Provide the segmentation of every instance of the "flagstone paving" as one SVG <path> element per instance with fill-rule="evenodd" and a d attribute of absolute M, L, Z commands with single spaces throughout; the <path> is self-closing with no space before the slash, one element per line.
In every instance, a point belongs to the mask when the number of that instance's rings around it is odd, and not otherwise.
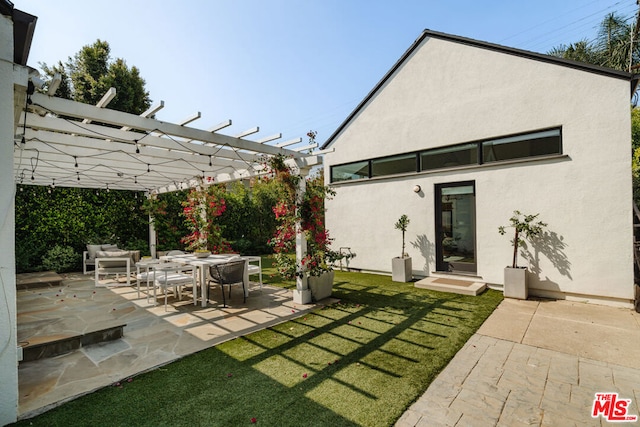
<path fill-rule="evenodd" d="M 611 424 L 601 415 L 596 418 L 591 416 L 596 393 L 618 393 L 620 399 L 631 399 L 627 415 L 640 415 L 640 315 L 632 310 L 564 301 L 524 301 L 505 299 L 495 311 L 421 396 L 396 423 L 396 427 L 433 426 L 599 426 Z"/>
<path fill-rule="evenodd" d="M 73 335 L 99 329 L 105 325 L 126 324 L 122 338 L 97 344 L 92 344 L 59 356 L 20 363 L 18 368 L 19 384 L 19 418 L 28 418 L 76 397 L 115 383 L 233 338 L 289 320 L 317 307 L 311 304 L 299 305 L 292 303 L 292 291 L 268 286 L 252 286 L 246 303 L 242 303 L 241 288 L 235 289 L 227 308 L 223 308 L 222 303 L 213 299 L 206 308 L 194 306 L 189 294 L 179 301 L 170 297 L 166 312 L 163 297 L 155 307 L 143 292 L 139 297 L 135 287 L 114 281 L 96 288 L 92 275 L 71 274 L 65 276 L 61 285 L 17 290 L 18 342 L 34 341 L 44 335 Z M 219 292 L 212 292 L 211 297 L 220 298 Z"/>

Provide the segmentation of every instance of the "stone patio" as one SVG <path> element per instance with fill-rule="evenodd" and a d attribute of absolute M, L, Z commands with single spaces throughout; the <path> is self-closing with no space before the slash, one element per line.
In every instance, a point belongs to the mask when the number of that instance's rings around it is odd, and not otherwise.
<path fill-rule="evenodd" d="M 113 287 L 96 287 L 92 276 L 65 274 L 60 285 L 17 290 L 18 326 L 18 341 L 23 344 L 58 336 L 79 335 L 117 325 L 124 325 L 124 337 L 115 340 L 83 346 L 66 354 L 37 360 L 20 362 L 18 370 L 19 380 L 19 419 L 31 417 L 69 400 L 166 364 L 185 356 L 216 345 L 227 340 L 295 318 L 317 306 L 310 304 L 301 306 L 293 303 L 291 290 L 253 284 L 246 303 L 242 303 L 241 288 L 235 288 L 227 308 L 222 308 L 222 303 L 212 299 L 207 307 L 194 306 L 189 294 L 179 301 L 170 297 L 167 312 L 161 299 L 155 307 L 150 299 L 148 303 L 145 292 L 138 297 L 134 279 L 130 287 L 118 282 L 112 282 Z M 221 299 L 220 293 L 214 289 L 210 297 Z"/>

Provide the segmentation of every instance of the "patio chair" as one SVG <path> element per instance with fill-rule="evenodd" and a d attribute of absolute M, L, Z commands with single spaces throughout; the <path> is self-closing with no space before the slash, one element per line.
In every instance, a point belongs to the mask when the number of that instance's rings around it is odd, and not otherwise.
<path fill-rule="evenodd" d="M 161 263 L 161 261 L 157 259 L 147 259 L 139 261 L 135 264 L 136 268 L 136 286 L 137 290 L 138 298 L 140 298 L 140 284 L 146 281 L 147 295 L 149 294 L 149 289 L 151 284 L 155 279 L 155 271 L 153 267 Z"/>
<path fill-rule="evenodd" d="M 259 276 L 259 281 L 260 289 L 262 289 L 263 283 L 262 277 L 262 273 L 261 256 L 249 256 L 244 258 L 247 259 L 248 276 L 257 275 Z"/>
<path fill-rule="evenodd" d="M 244 279 L 245 260 L 235 260 L 220 264 L 214 264 L 209 267 L 209 286 L 212 283 L 220 284 L 223 298 L 223 307 L 227 308 L 224 287 L 225 286 L 229 286 L 229 298 L 231 298 L 231 286 L 242 284 L 244 302 L 246 303 L 246 299 Z M 209 287 L 207 289 L 207 301 L 208 297 Z"/>
<path fill-rule="evenodd" d="M 95 285 L 99 286 L 99 277 L 106 275 L 116 275 L 116 279 L 121 274 L 125 274 L 127 278 L 127 285 L 130 285 L 131 268 L 139 259 L 139 251 L 133 251 L 114 250 L 110 251 L 97 251 L 95 259 Z"/>
<path fill-rule="evenodd" d="M 153 266 L 154 305 L 157 301 L 156 289 L 159 288 L 163 290 L 165 311 L 167 311 L 168 297 L 168 288 L 172 288 L 174 296 L 180 300 L 182 299 L 181 288 L 186 285 L 192 285 L 193 293 L 194 306 L 196 303 L 197 293 L 196 274 L 196 270 L 193 266 L 176 263 L 161 263 Z"/>

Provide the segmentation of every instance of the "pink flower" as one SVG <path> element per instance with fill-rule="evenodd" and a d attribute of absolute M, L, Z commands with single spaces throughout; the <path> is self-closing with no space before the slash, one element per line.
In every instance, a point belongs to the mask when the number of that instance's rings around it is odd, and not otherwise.
<path fill-rule="evenodd" d="M 307 372 L 306 374 L 305 372 L 302 376 L 303 378 L 307 378 L 308 376 Z"/>
<path fill-rule="evenodd" d="M 254 417 L 251 418 L 251 423 L 255 423 L 253 424 L 257 423 L 257 419 Z"/>

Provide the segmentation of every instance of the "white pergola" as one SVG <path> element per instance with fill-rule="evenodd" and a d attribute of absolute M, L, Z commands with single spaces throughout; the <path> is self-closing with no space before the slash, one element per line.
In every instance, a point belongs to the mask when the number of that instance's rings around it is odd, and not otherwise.
<path fill-rule="evenodd" d="M 250 140 L 248 136 L 260 132 L 258 127 L 233 135 L 222 134 L 221 130 L 231 125 L 231 119 L 203 130 L 187 125 L 200 118 L 200 112 L 178 123 L 164 122 L 153 118 L 164 105 L 163 101 L 138 116 L 105 108 L 116 93 L 113 87 L 96 106 L 79 103 L 35 92 L 28 97 L 30 103 L 15 106 L 18 121 L 15 139 L 14 171 L 17 183 L 39 185 L 142 191 L 152 194 L 179 190 L 193 187 L 199 183 L 220 183 L 249 178 L 264 173 L 264 157 L 279 154 L 287 156 L 302 171 L 322 162 L 318 154 L 310 154 L 316 145 L 307 145 L 292 149 L 288 147 L 302 142 L 301 138 L 278 143 L 281 134 Z"/>
<path fill-rule="evenodd" d="M 200 118 L 198 113 L 178 123 L 163 122 L 154 117 L 165 104 L 161 102 L 139 116 L 105 108 L 115 95 L 115 89 L 111 88 L 95 106 L 80 103 L 53 96 L 56 85 L 52 84 L 48 94 L 34 92 L 15 97 L 14 106 L 16 128 L 13 159 L 15 184 L 73 187 L 112 190 L 144 191 L 148 197 L 156 194 L 251 178 L 269 172 L 264 164 L 269 156 L 282 155 L 290 158 L 285 160 L 305 178 L 311 168 L 322 163 L 321 152 L 312 153 L 315 143 L 292 149 L 288 147 L 302 143 L 300 138 L 278 143 L 272 143 L 281 138 L 281 134 L 251 140 L 246 137 L 260 132 L 258 126 L 232 136 L 219 132 L 232 124 L 229 119 L 204 131 L 187 125 Z M 312 301 L 306 278 L 297 278 L 297 288 L 294 292 L 294 302 L 304 304 Z M 299 265 L 306 252 L 306 241 L 301 232 L 296 235 L 296 255 Z M 155 256 L 155 230 L 150 222 L 150 252 Z M 299 195 L 305 190 L 305 179 L 299 183 Z"/>

